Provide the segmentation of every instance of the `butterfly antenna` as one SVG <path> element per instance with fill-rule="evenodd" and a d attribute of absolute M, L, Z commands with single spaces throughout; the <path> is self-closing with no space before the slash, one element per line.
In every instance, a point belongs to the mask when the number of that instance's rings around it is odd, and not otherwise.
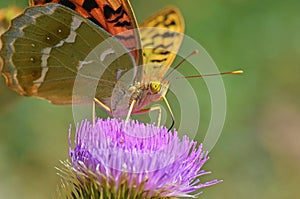
<path fill-rule="evenodd" d="M 207 76 L 211 76 L 226 75 L 231 75 L 242 74 L 245 72 L 242 70 L 234 70 L 236 71 L 222 72 L 223 73 L 209 74 L 200 75 L 186 76 L 177 78 L 175 79 L 183 78 L 187 78 L 185 79 L 192 78 L 199 78 Z"/>
<path fill-rule="evenodd" d="M 169 131 L 172 129 L 175 123 L 175 120 L 174 115 L 170 106 L 165 96 L 163 96 L 163 99 L 171 115 L 172 121 L 172 123 L 168 130 Z"/>
<path fill-rule="evenodd" d="M 194 55 L 199 53 L 199 51 L 197 50 L 195 50 L 183 59 L 175 66 L 170 70 L 170 72 L 162 79 L 164 80 L 174 71 L 186 61 L 187 61 L 187 59 Z"/>

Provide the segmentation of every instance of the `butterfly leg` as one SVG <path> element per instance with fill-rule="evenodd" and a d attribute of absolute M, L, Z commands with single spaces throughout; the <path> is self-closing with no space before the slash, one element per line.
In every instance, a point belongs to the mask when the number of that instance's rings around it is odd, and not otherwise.
<path fill-rule="evenodd" d="M 175 118 L 172 110 L 170 106 L 166 97 L 164 96 L 162 97 L 171 115 L 172 121 L 172 123 L 168 130 L 169 131 L 172 129 L 175 123 Z"/>
<path fill-rule="evenodd" d="M 136 100 L 133 100 L 131 103 L 131 104 L 129 108 L 129 112 L 128 110 L 127 116 L 125 121 L 125 125 L 128 123 L 130 116 L 132 112 L 134 106 L 136 102 Z"/>
<path fill-rule="evenodd" d="M 95 102 L 93 99 L 92 108 L 92 125 L 94 128 L 95 124 Z"/>
<path fill-rule="evenodd" d="M 110 108 L 98 99 L 96 98 L 94 98 L 93 101 L 100 106 L 102 107 L 100 108 L 102 108 L 107 112 L 110 114 L 112 114 L 112 112 Z"/>
<path fill-rule="evenodd" d="M 160 126 L 161 118 L 161 107 L 159 106 L 155 106 L 145 109 L 140 110 L 134 113 L 135 114 L 142 114 L 152 111 L 158 110 L 158 126 Z M 172 123 L 168 130 L 170 131 L 173 127 L 175 122 L 175 118 L 171 108 L 165 96 L 162 97 L 171 115 L 172 121 Z"/>
<path fill-rule="evenodd" d="M 95 104 L 97 104 L 107 112 L 110 114 L 112 114 L 112 112 L 110 108 L 98 99 L 96 98 L 94 98 L 93 101 L 92 113 L 92 117 L 93 123 L 92 123 L 94 127 L 95 121 L 95 117 L 96 119 L 95 112 Z"/>
<path fill-rule="evenodd" d="M 149 112 L 156 111 L 157 109 L 158 113 L 158 117 L 157 126 L 160 126 L 161 118 L 161 112 L 162 114 L 161 107 L 159 106 L 154 106 L 152 107 L 140 110 L 134 113 L 135 114 L 144 114 Z"/>

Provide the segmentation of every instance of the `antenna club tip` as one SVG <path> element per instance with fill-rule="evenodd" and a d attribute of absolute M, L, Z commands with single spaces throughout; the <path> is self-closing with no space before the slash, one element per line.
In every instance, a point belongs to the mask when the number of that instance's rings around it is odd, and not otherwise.
<path fill-rule="evenodd" d="M 199 52 L 199 50 L 195 49 L 193 52 L 193 54 L 198 54 Z"/>
<path fill-rule="evenodd" d="M 245 72 L 242 70 L 235 70 L 237 71 L 233 71 L 232 74 L 243 74 Z"/>

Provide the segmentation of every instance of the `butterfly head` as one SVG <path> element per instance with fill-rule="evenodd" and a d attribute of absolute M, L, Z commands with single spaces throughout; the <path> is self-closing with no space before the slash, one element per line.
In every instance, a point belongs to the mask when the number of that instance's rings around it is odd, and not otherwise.
<path fill-rule="evenodd" d="M 162 96 L 165 96 L 168 90 L 169 86 L 169 82 L 167 81 L 159 82 L 161 81 L 151 81 L 149 84 L 149 90 L 153 97 L 154 97 L 153 101 L 157 101 L 161 99 Z"/>

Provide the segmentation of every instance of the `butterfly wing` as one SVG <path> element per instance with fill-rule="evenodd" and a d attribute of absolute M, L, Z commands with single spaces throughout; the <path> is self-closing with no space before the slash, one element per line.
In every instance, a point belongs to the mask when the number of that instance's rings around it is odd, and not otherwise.
<path fill-rule="evenodd" d="M 146 82 L 153 81 L 158 81 L 162 79 L 165 74 L 168 70 L 174 60 L 179 49 L 182 41 L 182 34 L 180 34 L 184 32 L 184 23 L 183 18 L 179 11 L 173 7 L 168 7 L 149 18 L 144 21 L 140 26 L 141 41 L 143 49 L 143 60 L 144 64 L 143 69 L 142 80 Z"/>
<path fill-rule="evenodd" d="M 90 20 L 100 26 L 111 34 L 113 35 L 117 35 L 118 38 L 124 45 L 131 52 L 134 57 L 136 61 L 137 65 L 142 62 L 140 47 L 141 46 L 139 33 L 137 27 L 136 19 L 129 1 L 127 0 L 30 0 L 30 5 L 43 5 L 47 3 L 56 3 L 61 4 L 74 10 L 80 14 L 84 17 Z"/>
<path fill-rule="evenodd" d="M 130 70 L 135 68 L 132 56 L 129 53 L 123 54 L 127 50 L 116 38 L 111 38 L 109 33 L 100 28 L 72 10 L 58 4 L 46 4 L 48 5 L 28 8 L 23 14 L 13 20 L 10 29 L 0 37 L 3 44 L 0 54 L 3 62 L 2 73 L 6 80 L 8 87 L 23 95 L 43 98 L 48 100 L 55 104 L 71 104 L 75 79 L 79 76 L 79 84 L 87 88 L 96 87 L 95 93 L 75 93 L 76 97 L 74 103 L 84 103 L 95 96 L 99 99 L 110 97 L 115 84 L 121 74 L 120 71 Z M 109 37 L 109 42 L 107 42 L 104 51 L 94 53 L 94 60 L 88 62 L 86 59 L 91 53 L 93 49 Z M 91 70 L 86 70 L 89 66 Z M 101 75 L 101 79 L 98 83 L 98 81 Z"/>

